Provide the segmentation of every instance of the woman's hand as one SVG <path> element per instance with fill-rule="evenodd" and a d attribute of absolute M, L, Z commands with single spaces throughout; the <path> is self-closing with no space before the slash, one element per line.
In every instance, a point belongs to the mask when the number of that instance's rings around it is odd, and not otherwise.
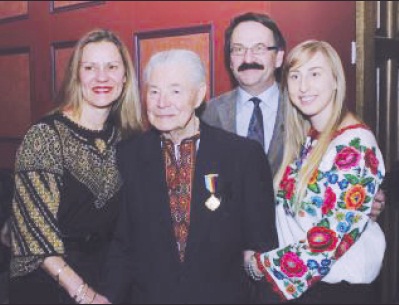
<path fill-rule="evenodd" d="M 258 281 L 262 279 L 264 275 L 258 267 L 257 264 L 255 257 L 255 252 L 251 250 L 247 250 L 243 252 L 244 256 L 244 266 L 245 270 L 249 277 L 256 281 Z"/>
<path fill-rule="evenodd" d="M 111 304 L 111 303 L 106 297 L 99 294 L 97 294 L 92 303 L 93 304 Z"/>

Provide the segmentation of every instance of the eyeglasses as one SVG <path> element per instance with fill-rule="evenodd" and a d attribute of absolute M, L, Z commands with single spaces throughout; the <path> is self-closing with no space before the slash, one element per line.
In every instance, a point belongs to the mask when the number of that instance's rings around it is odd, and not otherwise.
<path fill-rule="evenodd" d="M 249 48 L 250 52 L 254 55 L 264 55 L 267 51 L 276 50 L 279 48 L 276 46 L 266 46 L 266 45 L 262 43 L 258 43 L 251 47 L 246 47 L 240 44 L 234 44 L 231 48 L 230 50 L 232 55 L 237 56 L 244 56 Z"/>

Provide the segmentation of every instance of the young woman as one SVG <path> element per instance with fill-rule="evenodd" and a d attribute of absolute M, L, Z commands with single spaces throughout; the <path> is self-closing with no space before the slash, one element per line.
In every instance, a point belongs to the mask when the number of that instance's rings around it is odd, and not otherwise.
<path fill-rule="evenodd" d="M 142 128 L 139 98 L 133 67 L 127 49 L 118 37 L 110 31 L 100 29 L 89 32 L 80 39 L 72 54 L 59 97 L 60 106 L 29 129 L 17 153 L 15 173 L 16 192 L 13 201 L 11 278 L 10 303 L 96 303 L 102 301 L 95 291 L 99 284 L 100 270 L 105 258 L 119 206 L 118 202 L 121 179 L 117 168 L 115 152 L 117 142 Z"/>
<path fill-rule="evenodd" d="M 346 86 L 342 63 L 336 51 L 327 42 L 310 40 L 303 42 L 294 48 L 288 56 L 284 72 L 284 91 L 287 109 L 285 122 L 286 126 L 285 150 L 282 165 L 274 180 L 277 200 L 276 211 L 276 221 L 279 238 L 279 248 L 262 254 L 256 252 L 251 261 L 250 268 L 255 279 L 259 279 L 264 275 L 284 299 L 298 299 L 298 303 L 374 303 L 379 300 L 371 284 L 380 272 L 385 249 L 385 237 L 378 224 L 369 220 L 369 216 L 371 204 L 385 173 L 383 159 L 374 135 L 365 124 L 345 107 L 344 103 Z"/>

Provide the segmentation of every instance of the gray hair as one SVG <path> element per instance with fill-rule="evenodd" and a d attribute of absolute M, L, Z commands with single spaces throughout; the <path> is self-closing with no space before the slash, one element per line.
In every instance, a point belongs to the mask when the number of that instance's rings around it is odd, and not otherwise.
<path fill-rule="evenodd" d="M 144 70 L 144 83 L 147 83 L 152 72 L 153 68 L 161 64 L 170 63 L 174 63 L 179 64 L 185 66 L 189 68 L 189 76 L 194 84 L 199 85 L 202 83 L 206 83 L 206 72 L 204 65 L 201 60 L 198 54 L 192 51 L 185 49 L 171 49 L 164 51 L 158 52 L 152 55 Z"/>

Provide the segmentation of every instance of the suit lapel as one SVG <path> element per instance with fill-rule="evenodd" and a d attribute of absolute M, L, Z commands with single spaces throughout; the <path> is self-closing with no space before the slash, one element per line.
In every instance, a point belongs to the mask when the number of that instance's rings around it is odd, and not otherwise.
<path fill-rule="evenodd" d="M 236 133 L 236 113 L 237 93 L 237 89 L 231 91 L 230 94 L 224 96 L 224 99 L 219 103 L 221 104 L 218 110 L 223 129 L 233 133 Z"/>
<path fill-rule="evenodd" d="M 160 137 L 156 131 L 151 131 L 150 136 L 146 140 L 141 150 L 142 154 L 141 156 L 143 169 L 142 183 L 143 187 L 143 191 L 147 199 L 144 204 L 150 205 L 144 209 L 148 211 L 152 214 L 151 216 L 155 223 L 147 225 L 155 225 L 160 226 L 160 231 L 163 235 L 158 237 L 165 242 L 166 246 L 169 250 L 166 251 L 172 255 L 172 259 L 177 264 L 179 264 L 179 257 L 171 218 L 170 205 L 166 180 L 165 167 L 162 154 Z"/>
<path fill-rule="evenodd" d="M 205 180 L 204 176 L 211 173 L 216 174 L 220 173 L 216 159 L 217 153 L 213 152 L 214 142 L 213 144 L 210 136 L 208 127 L 201 124 L 201 133 L 199 150 L 197 156 L 195 170 L 195 174 L 192 192 L 191 207 L 191 215 L 190 226 L 187 244 L 186 255 L 186 263 L 188 264 L 196 251 L 203 238 L 207 236 L 207 233 L 210 229 L 211 225 L 210 221 L 213 212 L 206 208 L 205 201 L 209 198 L 210 194 L 205 185 Z"/>
<path fill-rule="evenodd" d="M 272 171 L 273 175 L 276 173 L 282 161 L 284 142 L 284 107 L 282 97 L 280 93 L 278 104 L 278 109 L 275 123 L 272 138 L 269 147 L 268 153 L 267 153 L 269 161 Z"/>

